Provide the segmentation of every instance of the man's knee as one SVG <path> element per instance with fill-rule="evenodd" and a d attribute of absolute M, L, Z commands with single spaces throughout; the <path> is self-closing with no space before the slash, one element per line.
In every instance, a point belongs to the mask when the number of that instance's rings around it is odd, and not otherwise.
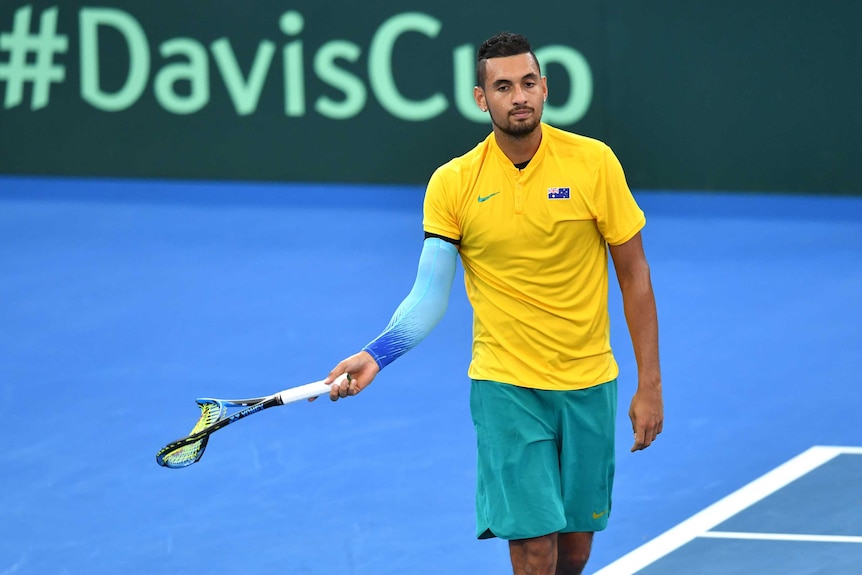
<path fill-rule="evenodd" d="M 580 575 L 583 571 L 589 559 L 589 549 L 585 552 L 571 552 L 558 555 L 556 575 Z"/>
<path fill-rule="evenodd" d="M 509 541 L 509 546 L 514 575 L 554 575 L 557 558 L 557 537 L 555 533 L 547 536 Z"/>
<path fill-rule="evenodd" d="M 566 533 L 559 535 L 558 544 L 558 554 L 556 575 L 580 575 L 588 562 L 590 555 L 592 539 L 592 533 Z"/>

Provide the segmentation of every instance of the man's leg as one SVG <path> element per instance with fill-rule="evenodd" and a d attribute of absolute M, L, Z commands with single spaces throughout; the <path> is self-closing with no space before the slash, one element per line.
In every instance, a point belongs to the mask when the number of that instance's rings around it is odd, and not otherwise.
<path fill-rule="evenodd" d="M 593 536 L 592 532 L 569 533 L 553 534 L 535 538 L 515 540 L 509 541 L 510 556 L 513 568 L 514 575 L 580 575 L 585 567 L 589 558 Z"/>
<path fill-rule="evenodd" d="M 558 536 L 558 559 L 556 575 L 577 575 L 581 574 L 590 556 L 593 533 L 605 529 L 611 509 L 611 501 L 615 464 L 615 442 L 614 438 L 617 396 L 617 381 L 613 380 L 604 384 L 581 390 L 564 392 L 564 412 L 562 440 L 560 445 L 561 455 L 561 482 L 567 518 L 567 525 Z"/>
<path fill-rule="evenodd" d="M 551 534 L 534 538 L 514 540 L 509 541 L 510 556 L 514 575 L 555 575 L 557 559 L 557 534 Z"/>
<path fill-rule="evenodd" d="M 590 555 L 591 547 L 593 536 L 593 532 L 573 532 L 569 533 L 560 533 L 557 540 L 558 554 L 556 571 L 555 575 L 580 575 L 586 565 Z"/>

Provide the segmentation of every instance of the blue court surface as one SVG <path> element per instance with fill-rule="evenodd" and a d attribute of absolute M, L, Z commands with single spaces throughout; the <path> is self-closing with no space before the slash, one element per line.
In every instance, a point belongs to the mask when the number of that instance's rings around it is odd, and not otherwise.
<path fill-rule="evenodd" d="M 195 398 L 258 396 L 323 378 L 338 361 L 377 335 L 412 284 L 421 243 L 421 187 L 130 181 L 0 177 L 0 497 L 0 575 L 201 573 L 310 574 L 494 574 L 511 572 L 504 541 L 475 541 L 473 506 L 475 447 L 468 405 L 471 316 L 459 275 L 445 319 L 421 345 L 387 368 L 363 395 L 340 402 L 297 403 L 259 413 L 213 435 L 202 461 L 185 470 L 158 467 L 154 455 L 163 444 L 186 434 L 199 416 Z M 862 384 L 862 198 L 635 191 L 649 221 L 643 233 L 659 307 L 666 408 L 665 432 L 651 449 L 633 455 L 626 411 L 637 377 L 617 289 L 611 287 L 613 341 L 621 368 L 617 479 L 609 530 L 597 535 L 588 572 L 605 575 L 852 574 L 862 573 Z"/>

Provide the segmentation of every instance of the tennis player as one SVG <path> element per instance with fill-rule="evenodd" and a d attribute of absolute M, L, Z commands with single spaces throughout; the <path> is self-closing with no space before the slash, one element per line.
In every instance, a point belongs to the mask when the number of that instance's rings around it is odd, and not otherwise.
<path fill-rule="evenodd" d="M 477 537 L 508 539 L 514 574 L 580 574 L 589 557 L 594 532 L 605 529 L 611 510 L 615 462 L 614 443 L 618 367 L 610 346 L 608 303 L 609 251 L 613 259 L 638 369 L 638 383 L 629 410 L 634 433 L 633 452 L 649 447 L 663 428 L 663 412 L 656 305 L 640 232 L 646 220 L 628 188 L 621 165 L 607 144 L 560 130 L 540 122 L 549 88 L 526 37 L 504 32 L 483 42 L 478 52 L 475 103 L 491 117 L 492 133 L 474 149 L 436 169 L 428 184 L 424 204 L 424 241 L 414 285 L 381 334 L 358 353 L 341 361 L 329 374 L 327 383 L 348 372 L 351 382 L 331 386 L 332 401 L 362 392 L 381 370 L 425 338 L 445 313 L 459 255 L 464 269 L 466 291 L 474 311 L 470 404 L 478 444 Z"/>

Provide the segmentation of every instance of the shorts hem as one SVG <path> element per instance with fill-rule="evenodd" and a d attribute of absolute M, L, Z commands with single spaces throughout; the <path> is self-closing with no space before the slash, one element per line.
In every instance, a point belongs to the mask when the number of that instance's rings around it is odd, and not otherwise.
<path fill-rule="evenodd" d="M 564 525 L 557 529 L 539 530 L 533 533 L 496 533 L 489 527 L 477 533 L 477 539 L 482 540 L 496 538 L 507 541 L 529 539 L 540 537 L 551 534 L 564 532 L 566 526 Z"/>

